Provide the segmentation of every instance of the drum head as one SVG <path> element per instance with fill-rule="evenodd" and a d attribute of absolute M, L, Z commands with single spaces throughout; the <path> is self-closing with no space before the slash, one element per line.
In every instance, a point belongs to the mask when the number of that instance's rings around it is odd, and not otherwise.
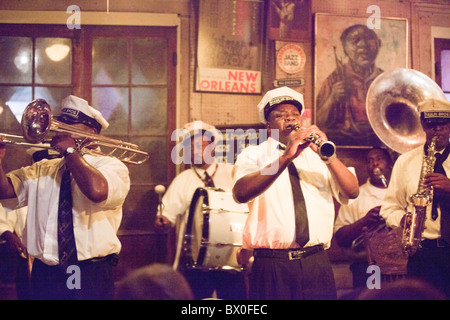
<path fill-rule="evenodd" d="M 198 188 L 194 193 L 189 210 L 186 226 L 186 231 L 182 251 L 184 255 L 185 266 L 192 269 L 213 270 L 219 269 L 224 270 L 236 270 L 240 271 L 242 268 L 237 262 L 236 255 L 237 251 L 242 245 L 242 233 L 248 214 L 248 206 L 236 203 L 232 198 L 232 194 L 219 189 L 209 188 Z"/>
<path fill-rule="evenodd" d="M 208 213 L 203 210 L 210 205 L 207 190 L 203 188 L 198 188 L 195 192 L 190 205 L 188 218 L 186 227 L 185 242 L 185 250 L 188 266 L 202 265 L 204 259 L 206 250 L 202 245 L 203 240 L 208 237 L 209 230 L 207 227 Z"/>

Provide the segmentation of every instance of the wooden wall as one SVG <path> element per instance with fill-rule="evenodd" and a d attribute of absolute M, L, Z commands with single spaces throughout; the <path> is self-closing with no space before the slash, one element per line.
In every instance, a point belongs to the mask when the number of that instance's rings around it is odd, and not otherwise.
<path fill-rule="evenodd" d="M 259 126 L 255 107 L 263 95 L 250 95 L 207 93 L 194 92 L 194 83 L 196 48 L 196 17 L 193 0 L 121 0 L 109 1 L 109 9 L 106 0 L 79 0 L 75 3 L 84 11 L 132 12 L 177 13 L 180 19 L 179 42 L 179 74 L 177 106 L 177 124 L 180 126 L 189 121 L 200 120 L 222 127 L 243 125 L 250 126 Z M 431 36 L 433 28 L 450 28 L 450 0 L 432 0 L 428 1 L 406 0 L 312 0 L 311 14 L 322 13 L 367 17 L 366 9 L 374 4 L 380 7 L 382 17 L 403 18 L 408 19 L 409 29 L 409 66 L 433 77 Z M 133 268 L 151 261 L 164 259 L 161 249 L 164 245 L 166 235 L 155 234 L 153 239 L 147 239 L 138 246 L 134 243 L 128 243 L 126 236 L 122 237 L 125 247 L 134 249 L 125 253 L 127 258 L 132 259 L 120 268 L 120 275 Z M 0 10 L 66 11 L 67 3 L 61 1 L 45 0 L 28 1 L 2 0 L 0 4 Z M 314 35 L 312 29 L 309 38 L 303 41 L 308 50 L 305 74 L 305 101 L 307 108 L 313 109 L 314 101 L 314 89 L 313 85 L 314 73 L 313 57 L 314 53 Z M 344 163 L 355 167 L 361 183 L 366 179 L 365 167 L 363 163 L 366 149 L 341 149 L 337 150 Z M 274 60 L 274 44 L 267 40 L 266 44 L 262 92 L 273 88 Z"/>

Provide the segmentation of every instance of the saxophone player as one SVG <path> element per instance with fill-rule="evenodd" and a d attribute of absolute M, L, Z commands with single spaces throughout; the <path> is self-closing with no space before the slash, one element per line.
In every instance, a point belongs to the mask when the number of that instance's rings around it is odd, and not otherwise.
<path fill-rule="evenodd" d="M 426 144 L 401 155 L 397 160 L 393 168 L 391 179 L 381 210 L 380 215 L 385 219 L 388 226 L 397 226 L 405 224 L 405 214 L 413 212 L 414 208 L 409 201 L 411 195 L 416 193 L 419 185 L 423 184 L 425 188 L 432 190 L 432 203 L 426 207 L 426 217 L 424 229 L 422 235 L 421 247 L 412 255 L 408 259 L 407 269 L 408 277 L 421 278 L 441 290 L 450 298 L 450 169 L 450 159 L 448 155 L 450 151 L 449 139 L 450 135 L 450 101 L 434 99 L 428 99 L 417 105 L 420 113 L 421 126 L 426 135 Z M 421 177 L 422 167 L 425 161 L 432 139 L 435 144 L 434 154 L 436 158 L 435 164 L 429 173 Z"/>

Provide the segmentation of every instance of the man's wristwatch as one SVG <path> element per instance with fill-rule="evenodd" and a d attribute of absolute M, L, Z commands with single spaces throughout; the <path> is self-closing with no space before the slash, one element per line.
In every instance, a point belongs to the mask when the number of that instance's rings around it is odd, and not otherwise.
<path fill-rule="evenodd" d="M 72 147 L 68 147 L 64 152 L 63 155 L 64 157 L 75 152 L 76 150 L 76 149 Z"/>

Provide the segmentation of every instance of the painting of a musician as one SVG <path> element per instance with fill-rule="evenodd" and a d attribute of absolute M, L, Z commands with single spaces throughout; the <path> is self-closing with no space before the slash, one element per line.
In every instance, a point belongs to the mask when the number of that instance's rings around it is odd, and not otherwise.
<path fill-rule="evenodd" d="M 319 68 L 317 64 L 326 67 L 316 55 L 316 87 L 321 89 L 316 93 L 316 102 L 315 123 L 324 130 L 329 138 L 339 145 L 348 146 L 374 146 L 382 144 L 371 128 L 366 112 L 366 97 L 368 89 L 375 78 L 384 72 L 399 67 L 406 67 L 406 56 L 399 45 L 406 42 L 405 38 L 395 44 L 388 43 L 389 55 L 402 55 L 390 61 L 383 61 L 387 56 L 382 50 L 385 45 L 383 37 L 389 24 L 382 24 L 380 29 L 369 29 L 365 23 L 355 23 L 346 26 L 339 32 L 338 42 L 334 42 L 327 48 L 331 53 L 332 60 L 330 65 L 334 68 L 327 72 L 325 77 L 326 68 Z M 321 82 L 317 82 L 320 73 L 324 78 Z"/>

